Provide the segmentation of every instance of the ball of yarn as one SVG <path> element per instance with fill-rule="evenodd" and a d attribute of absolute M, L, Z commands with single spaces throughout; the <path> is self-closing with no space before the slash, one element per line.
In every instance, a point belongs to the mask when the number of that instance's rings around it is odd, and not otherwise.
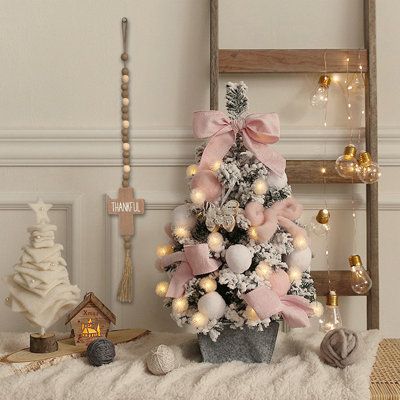
<path fill-rule="evenodd" d="M 146 358 L 147 367 L 150 372 L 155 375 L 164 375 L 176 368 L 177 364 L 175 356 L 173 350 L 169 347 L 165 345 L 159 345 L 150 350 Z"/>
<path fill-rule="evenodd" d="M 115 346 L 110 340 L 103 338 L 92 341 L 87 348 L 86 353 L 87 358 L 90 364 L 94 366 L 100 366 L 104 364 L 109 364 L 114 360 L 115 354 Z"/>

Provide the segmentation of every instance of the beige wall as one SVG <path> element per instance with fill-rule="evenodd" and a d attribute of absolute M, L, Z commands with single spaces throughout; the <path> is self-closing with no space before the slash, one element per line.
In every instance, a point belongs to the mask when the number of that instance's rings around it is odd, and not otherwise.
<path fill-rule="evenodd" d="M 164 241 L 163 227 L 172 208 L 185 199 L 184 167 L 193 159 L 194 142 L 190 130 L 192 110 L 208 108 L 208 0 L 88 1 L 69 0 L 11 1 L 0 0 L 0 183 L 0 275 L 9 273 L 20 254 L 20 248 L 27 240 L 26 228 L 34 219 L 24 204 L 39 195 L 57 205 L 51 215 L 59 227 L 58 238 L 65 246 L 72 278 L 84 290 L 93 290 L 111 306 L 118 316 L 120 327 L 141 326 L 156 330 L 177 330 L 153 292 L 154 283 L 162 277 L 153 268 L 156 245 Z M 362 0 L 309 1 L 288 0 L 279 2 L 269 0 L 221 0 L 221 47 L 318 48 L 362 47 Z M 380 160 L 383 168 L 380 196 L 381 327 L 385 336 L 400 336 L 398 288 L 400 281 L 400 270 L 396 252 L 399 241 L 395 229 L 400 223 L 400 188 L 397 178 L 400 165 L 398 75 L 398 46 L 395 39 L 400 34 L 397 17 L 400 13 L 400 4 L 393 0 L 377 2 Z M 228 76 L 221 83 L 221 106 L 225 80 L 244 79 L 248 85 L 252 111 L 278 111 L 281 117 L 282 135 L 278 148 L 287 158 L 320 158 L 322 153 L 333 159 L 341 151 L 347 140 L 343 100 L 338 89 L 332 90 L 327 129 L 322 129 L 322 116 L 308 105 L 308 98 L 318 76 L 311 75 Z M 115 219 L 111 220 L 104 214 L 104 194 L 115 194 L 120 178 L 119 139 L 120 19 L 126 15 L 130 22 L 129 50 L 131 55 L 132 99 L 133 184 L 137 196 L 147 199 L 146 215 L 136 218 L 136 235 L 134 240 L 135 298 L 132 305 L 120 305 L 114 299 L 121 268 L 122 254 Z M 330 246 L 332 267 L 346 269 L 346 256 L 351 252 L 350 187 L 332 184 L 328 189 L 328 203 L 332 211 L 333 229 Z M 352 328 L 365 328 L 365 299 L 348 298 L 341 301 L 345 324 Z M 294 186 L 295 195 L 306 205 L 306 219 L 323 204 L 322 187 Z M 364 192 L 361 187 L 356 190 L 358 224 L 357 241 L 359 253 L 365 258 L 365 237 Z M 0 302 L 0 330 L 22 330 L 30 328 L 21 317 L 13 314 Z M 321 249 L 316 243 L 314 268 L 323 268 Z M 0 299 L 6 296 L 5 288 L 0 285 Z"/>

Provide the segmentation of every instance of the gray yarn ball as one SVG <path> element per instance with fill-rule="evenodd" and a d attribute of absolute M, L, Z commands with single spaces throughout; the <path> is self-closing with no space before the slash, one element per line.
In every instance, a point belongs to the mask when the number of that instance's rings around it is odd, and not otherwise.
<path fill-rule="evenodd" d="M 94 366 L 100 366 L 104 364 L 109 364 L 114 360 L 115 354 L 115 346 L 110 340 L 103 338 L 92 341 L 87 348 L 86 353 L 87 358 L 90 364 Z"/>
<path fill-rule="evenodd" d="M 147 367 L 150 372 L 155 375 L 164 375 L 176 368 L 177 362 L 173 350 L 169 347 L 165 345 L 159 345 L 150 350 L 146 358 Z"/>

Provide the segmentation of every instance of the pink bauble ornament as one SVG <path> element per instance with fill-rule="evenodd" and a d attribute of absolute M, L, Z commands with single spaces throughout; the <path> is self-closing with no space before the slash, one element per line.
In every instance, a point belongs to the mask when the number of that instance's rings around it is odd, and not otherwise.
<path fill-rule="evenodd" d="M 222 187 L 216 176 L 212 171 L 208 170 L 201 170 L 192 178 L 191 185 L 192 189 L 200 189 L 204 193 L 206 197 L 206 201 L 212 202 L 217 200 L 221 195 Z"/>
<path fill-rule="evenodd" d="M 245 206 L 245 215 L 246 217 L 250 222 L 252 226 L 257 226 L 261 225 L 264 221 L 264 209 L 263 205 L 258 202 L 252 201 Z"/>
<path fill-rule="evenodd" d="M 288 275 L 285 271 L 281 269 L 278 269 L 270 275 L 269 280 L 271 287 L 274 292 L 280 296 L 286 295 L 291 285 L 290 280 Z"/>

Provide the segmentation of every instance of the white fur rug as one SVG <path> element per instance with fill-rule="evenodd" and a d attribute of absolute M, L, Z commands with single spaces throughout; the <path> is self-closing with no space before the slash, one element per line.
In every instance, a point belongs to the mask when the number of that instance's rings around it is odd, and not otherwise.
<path fill-rule="evenodd" d="M 89 365 L 85 358 L 65 359 L 53 365 L 31 372 L 23 372 L 27 365 L 20 364 L 14 365 L 0 364 L 0 399 L 58 400 L 87 399 L 122 400 L 177 400 L 181 399 L 202 400 L 241 400 L 271 399 L 288 400 L 338 400 L 369 399 L 369 379 L 380 338 L 379 331 L 362 332 L 362 336 L 365 340 L 367 351 L 364 358 L 357 363 L 343 370 L 333 368 L 322 363 L 318 357 L 319 345 L 323 336 L 319 333 L 312 333 L 299 330 L 289 334 L 279 333 L 272 364 L 247 364 L 236 362 L 219 365 L 201 363 L 197 344 L 193 335 L 183 334 L 153 333 L 137 341 L 117 346 L 116 360 L 111 364 L 96 368 Z M 157 344 L 166 344 L 172 346 L 181 366 L 164 377 L 153 376 L 145 369 L 144 358 L 148 351 Z M 0 337 L 0 355 L 17 350 L 27 344 L 29 335 L 4 333 Z"/>

